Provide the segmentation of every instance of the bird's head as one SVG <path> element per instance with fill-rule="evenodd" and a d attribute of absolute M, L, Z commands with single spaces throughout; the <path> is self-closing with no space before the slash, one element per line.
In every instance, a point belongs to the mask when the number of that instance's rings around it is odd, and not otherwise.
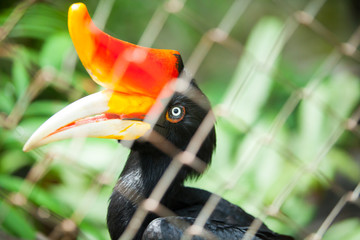
<path fill-rule="evenodd" d="M 178 148 L 184 150 L 210 109 L 210 104 L 208 100 L 192 80 L 181 92 L 176 90 L 177 80 L 183 69 L 183 64 L 179 52 L 172 50 L 153 49 L 139 46 L 111 37 L 97 28 L 92 21 L 84 4 L 78 2 L 70 7 L 68 21 L 70 35 L 80 59 L 86 69 L 93 80 L 105 88 L 99 92 L 85 97 L 69 105 L 57 113 L 40 126 L 27 142 L 24 147 L 24 152 L 48 143 L 64 139 L 78 137 L 87 137 L 106 138 L 122 140 L 135 140 L 147 134 L 153 129 Z M 203 151 L 199 151 L 198 156 L 206 162 L 210 162 L 212 151 L 215 145 L 215 132 L 213 128 L 202 145 Z"/>

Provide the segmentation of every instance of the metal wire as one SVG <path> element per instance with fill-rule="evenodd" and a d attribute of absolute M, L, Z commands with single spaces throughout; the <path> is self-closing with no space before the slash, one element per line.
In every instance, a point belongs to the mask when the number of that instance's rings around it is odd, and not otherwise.
<path fill-rule="evenodd" d="M 148 198 L 140 196 L 142 200 L 124 233 L 119 239 L 124 240 L 133 239 L 147 215 L 152 212 L 164 217 L 176 215 L 164 206 L 160 202 L 176 176 L 184 165 L 191 167 L 202 174 L 208 167 L 195 156 L 214 125 L 215 117 L 230 122 L 238 132 L 251 137 L 247 149 L 243 150 L 227 176 L 217 175 L 218 182 L 214 192 L 204 206 L 192 225 L 189 224 L 182 239 L 190 239 L 194 235 L 210 234 L 204 227 L 220 200 L 220 195 L 225 195 L 233 190 L 239 183 L 250 167 L 267 148 L 281 155 L 297 169 L 291 178 L 278 192 L 272 201 L 260 204 L 257 217 L 250 226 L 243 239 L 252 239 L 267 218 L 275 218 L 282 221 L 308 240 L 322 239 L 336 218 L 348 203 L 359 201 L 360 183 L 351 191 L 346 191 L 315 232 L 297 224 L 290 216 L 283 215 L 282 209 L 292 192 L 298 187 L 298 183 L 306 176 L 311 175 L 319 181 L 331 185 L 332 181 L 328 179 L 319 166 L 326 161 L 326 156 L 345 132 L 360 137 L 360 130 L 358 126 L 360 111 L 359 107 L 348 116 L 341 116 L 331 105 L 319 98 L 317 94 L 324 78 L 335 71 L 344 58 L 360 63 L 360 26 L 358 26 L 346 42 L 342 43 L 335 34 L 317 19 L 318 14 L 326 3 L 326 0 L 309 0 L 304 9 L 297 9 L 282 1 L 273 1 L 287 16 L 283 27 L 273 47 L 265 59 L 259 59 L 243 47 L 244 43 L 230 35 L 247 10 L 255 3 L 248 0 L 234 0 L 224 15 L 216 26 L 212 26 L 202 19 L 198 19 L 194 10 L 188 7 L 188 0 L 168 0 L 158 6 L 138 42 L 139 45 L 151 47 L 161 33 L 170 16 L 175 16 L 201 33 L 201 37 L 185 64 L 186 71 L 176 82 L 169 83 L 176 91 L 189 87 L 189 83 L 201 68 L 215 45 L 241 53 L 241 57 L 254 63 L 241 78 L 235 78 L 230 84 L 220 104 L 214 106 L 214 111 L 207 109 L 208 113 L 184 151 L 179 149 L 155 132 L 148 134 L 145 139 L 171 157 L 172 161 Z M 48 152 L 37 150 L 32 153 L 38 161 L 31 168 L 19 190 L 8 194 L 0 193 L 9 205 L 14 206 L 39 217 L 51 220 L 55 226 L 45 239 L 56 239 L 64 233 L 76 234 L 79 226 L 86 217 L 103 188 L 114 183 L 120 163 L 113 161 L 103 173 L 94 178 L 76 161 L 76 156 L 83 151 L 86 142 L 82 139 L 73 139 L 69 153 Z M 50 169 L 56 158 L 63 158 L 68 165 L 92 179 L 86 192 L 70 216 L 58 216 L 43 208 L 35 206 L 28 201 L 33 189 Z M 307 81 L 305 87 L 299 87 L 292 83 L 280 72 L 274 72 L 275 63 L 300 27 L 308 28 L 313 34 L 322 38 L 331 45 L 332 50 Z M 316 153 L 310 160 L 304 159 L 277 137 L 299 105 L 306 102 L 323 109 L 336 124 Z M 239 100 L 246 92 L 253 76 L 259 72 L 267 76 L 272 76 L 277 83 L 291 90 L 289 95 L 267 130 L 260 129 L 240 117 L 236 113 Z M 72 86 L 55 83 L 62 80 L 61 74 L 49 69 L 40 69 L 34 76 L 30 85 L 9 114 L 0 118 L 0 123 L 3 129 L 13 129 L 20 138 L 24 135 L 17 126 L 23 117 L 27 108 L 43 89 L 50 85 L 69 94 L 77 92 Z M 23 1 L 12 13 L 1 29 L 0 36 L 0 47 L 5 43 L 9 34 L 26 12 L 37 1 Z M 103 28 L 111 11 L 114 1 L 100 1 L 95 15 L 101 28 Z M 64 67 L 69 74 L 73 73 L 77 61 L 70 59 L 70 64 Z M 119 61 L 115 67 L 119 72 L 125 72 L 127 65 Z M 9 213 L 0 209 L 0 226 L 4 221 Z M 158 119 L 152 119 L 154 125 Z M 120 149 L 117 155 L 124 153 Z"/>

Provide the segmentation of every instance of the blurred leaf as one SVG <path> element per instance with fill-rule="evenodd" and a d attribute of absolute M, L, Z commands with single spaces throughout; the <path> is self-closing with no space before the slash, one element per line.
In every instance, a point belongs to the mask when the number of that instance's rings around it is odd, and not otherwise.
<path fill-rule="evenodd" d="M 320 167 L 323 172 L 331 179 L 334 179 L 338 173 L 339 173 L 351 180 L 355 182 L 359 182 L 360 180 L 360 170 L 357 164 L 354 160 L 352 156 L 351 156 L 346 152 L 336 148 L 334 148 L 328 153 L 327 158 L 327 160 L 322 163 Z"/>
<path fill-rule="evenodd" d="M 360 220 L 357 218 L 353 218 L 351 219 L 347 219 L 335 224 L 332 226 L 330 228 L 326 233 L 324 236 L 324 240 L 337 240 L 341 239 L 352 240 L 359 240 L 360 238 Z"/>
<path fill-rule="evenodd" d="M 42 206 L 62 216 L 68 216 L 70 213 L 70 209 L 65 206 L 59 202 L 56 198 L 46 191 L 41 189 L 40 187 L 36 185 L 34 186 L 27 182 L 22 179 L 16 177 L 0 174 L 0 187 L 1 187 L 11 192 L 18 192 L 22 189 L 29 189 L 33 188 L 28 198 L 29 200 L 33 202 L 39 206 Z"/>
<path fill-rule="evenodd" d="M 360 99 L 360 81 L 359 77 L 354 76 L 351 72 L 347 71 L 336 71 L 325 84 L 326 91 L 327 101 L 333 110 L 337 113 L 339 117 L 343 118 L 347 118 L 353 109 L 355 107 L 356 107 Z"/>
<path fill-rule="evenodd" d="M 55 68 L 59 71 L 62 69 L 62 66 L 69 52 L 72 48 L 72 43 L 68 33 L 61 33 L 49 37 L 45 42 L 41 51 L 39 63 L 41 67 L 46 67 L 51 66 Z"/>
<path fill-rule="evenodd" d="M 18 98 L 22 96 L 25 92 L 26 91 L 30 81 L 30 77 L 25 65 L 24 64 L 21 58 L 15 58 L 13 62 L 12 73 L 12 78 L 14 83 L 16 94 L 16 95 Z"/>
<path fill-rule="evenodd" d="M 27 37 L 44 40 L 56 32 L 61 31 L 66 31 L 67 27 L 66 14 L 54 8 L 47 4 L 37 3 L 30 7 L 23 17 L 15 27 L 10 34 L 10 37 Z"/>
<path fill-rule="evenodd" d="M 284 167 L 286 166 L 283 161 L 283 159 L 279 156 L 277 152 L 270 148 L 265 148 L 259 155 L 256 164 L 259 167 L 254 168 L 255 170 L 253 174 L 254 178 L 255 187 L 259 194 L 258 194 L 260 199 L 264 198 L 263 202 L 271 203 L 278 195 L 285 185 L 287 179 L 280 179 L 283 175 Z"/>
<path fill-rule="evenodd" d="M 29 156 L 18 148 L 14 150 L 8 150 L 3 153 L 2 153 L 1 157 L 0 166 L 0 173 L 11 173 L 24 166 L 30 163 L 29 158 Z"/>
<path fill-rule="evenodd" d="M 317 105 L 312 101 L 305 100 L 300 103 L 299 112 L 299 126 L 298 133 L 294 137 L 297 141 L 297 147 L 295 151 L 297 155 L 301 160 L 309 162 L 314 159 L 319 149 L 319 144 L 320 146 L 324 143 L 324 138 L 330 132 L 324 129 L 324 109 Z M 318 96 L 321 93 L 316 92 Z M 306 149 L 306 151 L 303 150 Z"/>
<path fill-rule="evenodd" d="M 35 239 L 36 234 L 36 230 L 24 213 L 19 209 L 17 209 L 9 205 L 0 199 L 0 219 L 4 221 L 2 221 L 2 225 L 6 230 L 23 239 Z"/>
<path fill-rule="evenodd" d="M 0 25 L 3 25 L 8 18 L 11 13 L 13 9 L 12 8 L 8 8 L 6 9 L 1 9 L 0 14 Z"/>
<path fill-rule="evenodd" d="M 27 109 L 24 116 L 26 117 L 35 116 L 40 116 L 49 117 L 51 116 L 69 104 L 66 102 L 54 101 L 42 100 L 38 100 L 33 102 L 32 102 Z"/>
<path fill-rule="evenodd" d="M 79 227 L 82 232 L 86 237 L 84 238 L 79 237 L 81 238 L 79 239 L 84 239 L 89 240 L 87 239 L 101 240 L 105 240 L 109 239 L 109 235 L 108 231 L 103 228 L 104 227 L 98 228 L 99 227 L 94 227 L 95 224 L 91 222 L 89 222 L 85 220 L 86 221 L 82 221 Z"/>
<path fill-rule="evenodd" d="M 7 114 L 9 114 L 12 110 L 14 106 L 15 102 L 15 98 L 13 95 L 13 90 L 14 88 L 12 83 L 11 85 L 10 79 L 7 75 L 0 72 L 0 81 L 1 85 L 0 92 L 0 112 L 4 112 Z"/>
<path fill-rule="evenodd" d="M 17 139 L 13 137 L 14 133 L 13 131 L 9 131 L 4 129 L 3 131 L 3 128 L 1 132 L 0 130 L 0 137 L 1 143 L 3 148 L 8 150 L 11 149 L 15 149 L 20 147 L 21 145 Z"/>
<path fill-rule="evenodd" d="M 246 44 L 246 54 L 242 56 L 235 72 L 232 82 L 229 87 L 229 92 L 225 100 L 225 105 L 237 116 L 248 124 L 252 124 L 259 115 L 262 107 L 269 95 L 272 80 L 270 77 L 273 67 L 276 63 L 279 52 L 275 51 L 276 47 L 274 46 L 281 46 L 282 39 L 280 39 L 283 24 L 279 19 L 272 17 L 265 17 L 260 20 L 252 31 Z"/>
<path fill-rule="evenodd" d="M 274 230 L 276 229 L 276 232 L 279 233 L 291 236 L 293 236 L 296 234 L 296 230 L 294 226 L 292 226 L 292 227 L 285 223 L 286 222 L 279 221 L 279 219 L 270 216 L 268 217 L 267 217 L 265 221 L 267 226 L 271 229 Z"/>
<path fill-rule="evenodd" d="M 360 97 L 359 92 L 360 88 L 359 79 L 355 77 L 351 74 L 345 71 L 338 71 L 322 80 L 320 86 L 312 93 L 312 97 L 301 102 L 299 110 L 299 133 L 293 136 L 296 141 L 296 145 L 295 150 L 296 154 L 302 161 L 307 162 L 313 161 L 318 155 L 323 146 L 333 133 L 343 122 L 350 115 L 352 110 L 356 105 Z M 321 161 L 321 168 L 328 178 L 333 179 L 341 171 L 344 175 L 356 180 L 359 173 L 359 169 L 348 155 L 345 152 L 332 148 L 325 161 Z M 308 186 L 312 185 L 315 179 L 309 179 Z M 328 105 L 330 109 L 326 107 Z"/>
<path fill-rule="evenodd" d="M 295 191 L 295 194 L 293 194 L 289 197 L 287 199 L 284 203 L 281 208 L 281 210 L 287 214 L 289 218 L 293 220 L 296 224 L 302 226 L 306 226 L 312 219 L 316 210 L 316 206 L 310 204 L 310 203 L 306 202 L 306 200 L 302 194 L 297 194 Z M 301 186 L 302 183 L 297 184 Z"/>

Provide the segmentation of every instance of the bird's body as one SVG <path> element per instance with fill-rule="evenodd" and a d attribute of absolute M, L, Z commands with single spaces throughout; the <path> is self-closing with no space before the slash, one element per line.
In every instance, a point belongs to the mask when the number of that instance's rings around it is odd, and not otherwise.
<path fill-rule="evenodd" d="M 150 195 L 152 191 L 171 159 L 165 155 L 156 159 L 151 158 L 148 154 L 142 154 L 141 151 L 132 151 L 125 167 L 114 189 L 110 202 L 108 210 L 108 226 L 110 233 L 112 239 L 118 239 L 125 229 L 130 221 L 139 204 Z M 166 207 L 176 214 L 175 216 L 161 217 L 151 214 L 146 218 L 134 239 L 181 239 L 183 233 L 195 220 L 201 210 L 211 195 L 208 191 L 183 186 L 183 182 L 179 181 L 175 181 L 162 199 L 162 205 Z M 209 238 L 192 238 L 195 239 L 241 239 L 244 235 L 254 220 L 254 218 L 237 206 L 223 199 L 221 199 L 204 227 L 208 232 L 204 234 Z M 256 239 L 261 240 L 284 239 L 293 239 L 292 238 L 274 233 L 263 224 L 256 234 Z"/>
<path fill-rule="evenodd" d="M 172 156 L 158 147 L 160 145 L 170 145 L 179 153 L 187 148 L 206 116 L 211 116 L 211 107 L 208 99 L 193 81 L 181 84 L 181 90 L 176 90 L 174 82 L 183 71 L 183 65 L 179 52 L 172 50 L 151 49 L 134 45 L 114 38 L 95 27 L 83 3 L 72 4 L 69 10 L 69 32 L 80 59 L 92 78 L 106 89 L 76 101 L 58 112 L 37 129 L 24 146 L 24 151 L 55 141 L 68 138 L 83 136 L 107 138 L 122 140 L 135 140 L 128 159 L 111 196 L 108 210 L 107 221 L 110 235 L 113 240 L 117 239 L 124 233 L 140 204 L 148 198 L 172 161 Z M 154 212 L 149 212 L 135 235 L 134 239 L 180 239 L 188 227 L 194 223 L 197 216 L 212 194 L 203 190 L 185 187 L 183 182 L 187 179 L 196 179 L 201 173 L 186 165 L 183 165 L 170 184 L 160 202 L 168 211 L 160 217 Z M 254 217 L 222 198 L 205 224 L 205 231 L 192 239 L 241 239 L 254 221 Z M 214 123 L 212 121 L 208 132 L 197 151 L 192 152 L 205 166 L 209 166 L 216 143 Z M 284 240 L 293 238 L 272 232 L 263 224 L 254 234 L 253 240 Z M 155 132 L 158 134 L 157 145 L 149 138 L 140 138 Z M 147 119 L 157 119 L 155 125 Z"/>

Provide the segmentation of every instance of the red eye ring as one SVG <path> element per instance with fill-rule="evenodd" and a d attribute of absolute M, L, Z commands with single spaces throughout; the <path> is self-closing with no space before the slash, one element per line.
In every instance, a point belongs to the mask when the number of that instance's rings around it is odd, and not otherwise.
<path fill-rule="evenodd" d="M 166 113 L 166 120 L 172 123 L 177 123 L 181 121 L 184 118 L 185 114 L 185 107 L 177 105 L 176 106 L 172 106 Z"/>

